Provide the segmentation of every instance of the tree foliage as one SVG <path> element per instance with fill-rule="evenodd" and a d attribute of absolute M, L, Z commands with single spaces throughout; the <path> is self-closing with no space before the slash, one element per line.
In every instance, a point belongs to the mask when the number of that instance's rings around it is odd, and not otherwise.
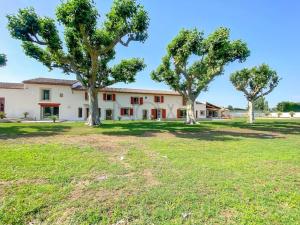
<path fill-rule="evenodd" d="M 248 101 L 249 119 L 249 123 L 254 123 L 254 109 L 253 104 L 257 101 L 273 91 L 277 86 L 280 80 L 275 70 L 270 69 L 269 65 L 263 64 L 260 66 L 249 69 L 246 68 L 231 74 L 230 80 L 237 90 L 243 92 Z"/>
<path fill-rule="evenodd" d="M 48 17 L 42 17 L 38 15 L 33 8 L 20 9 L 17 15 L 8 15 L 8 29 L 13 37 L 22 41 L 22 46 L 26 55 L 35 59 L 42 63 L 50 69 L 58 68 L 62 69 L 64 73 L 70 73 L 75 74 L 78 80 L 86 87 L 90 90 L 88 94 L 96 95 L 98 89 L 120 82 L 133 82 L 135 75 L 145 67 L 143 60 L 136 58 L 123 60 L 117 65 L 111 66 L 110 62 L 115 58 L 115 49 L 116 45 L 120 44 L 127 47 L 132 41 L 143 42 L 148 38 L 147 31 L 149 23 L 148 15 L 144 8 L 134 0 L 114 0 L 111 9 L 107 15 L 103 24 L 98 26 L 97 22 L 99 15 L 93 0 L 68 0 L 63 2 L 57 7 L 56 14 L 57 20 L 64 28 L 64 43 L 60 38 L 59 33 L 54 20 Z M 90 113 L 95 115 L 93 111 L 90 105 Z"/>
<path fill-rule="evenodd" d="M 261 97 L 259 97 L 256 101 L 255 99 L 254 105 L 254 109 L 260 111 L 264 112 L 269 111 L 269 107 L 268 102 L 263 96 Z"/>
<path fill-rule="evenodd" d="M 250 54 L 246 44 L 240 40 L 230 41 L 229 29 L 225 28 L 219 28 L 205 39 L 203 32 L 200 32 L 196 29 L 189 30 L 183 29 L 179 33 L 167 47 L 167 54 L 162 59 L 162 63 L 151 75 L 153 79 L 159 82 L 164 82 L 174 90 L 178 92 L 192 104 L 201 92 L 206 90 L 210 82 L 217 76 L 222 74 L 226 65 L 231 62 L 238 60 L 239 62 L 243 62 Z"/>
<path fill-rule="evenodd" d="M 279 111 L 284 112 L 288 112 L 292 111 L 296 112 L 300 112 L 300 103 L 298 102 L 294 102 L 285 101 L 278 103 L 276 109 Z"/>
<path fill-rule="evenodd" d="M 4 54 L 0 54 L 0 67 L 5 66 L 7 61 L 6 55 Z"/>
<path fill-rule="evenodd" d="M 272 70 L 268 65 L 264 64 L 260 66 L 249 69 L 246 68 L 236 72 L 231 75 L 230 79 L 232 83 L 236 89 L 243 92 L 248 101 L 255 101 L 259 98 L 265 96 L 273 91 L 278 84 L 280 80 L 279 76 L 277 75 L 276 71 Z"/>

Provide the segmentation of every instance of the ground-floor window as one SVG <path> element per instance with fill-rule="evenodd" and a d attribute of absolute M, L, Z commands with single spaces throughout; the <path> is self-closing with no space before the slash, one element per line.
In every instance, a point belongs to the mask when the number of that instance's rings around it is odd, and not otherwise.
<path fill-rule="evenodd" d="M 113 110 L 111 109 L 106 109 L 105 112 L 105 119 L 108 120 L 113 120 Z"/>
<path fill-rule="evenodd" d="M 42 119 L 44 119 L 48 118 L 52 116 L 56 116 L 59 117 L 59 107 L 50 107 L 44 106 L 46 107 L 42 107 Z"/>
<path fill-rule="evenodd" d="M 123 116 L 132 116 L 133 114 L 133 108 L 121 108 L 120 115 Z"/>
<path fill-rule="evenodd" d="M 187 113 L 186 110 L 187 109 L 178 109 L 177 112 L 177 118 L 186 118 Z"/>
<path fill-rule="evenodd" d="M 143 110 L 143 120 L 147 120 L 148 118 L 148 110 Z"/>
<path fill-rule="evenodd" d="M 201 116 L 204 116 L 205 115 L 205 111 L 203 110 L 201 110 L 200 113 Z"/>
<path fill-rule="evenodd" d="M 166 119 L 166 109 L 152 109 L 151 112 L 151 119 Z"/>
<path fill-rule="evenodd" d="M 5 110 L 5 99 L 4 98 L 0 98 L 0 112 L 4 112 Z"/>
<path fill-rule="evenodd" d="M 78 108 L 78 118 L 82 118 L 83 117 L 83 113 L 82 108 Z"/>

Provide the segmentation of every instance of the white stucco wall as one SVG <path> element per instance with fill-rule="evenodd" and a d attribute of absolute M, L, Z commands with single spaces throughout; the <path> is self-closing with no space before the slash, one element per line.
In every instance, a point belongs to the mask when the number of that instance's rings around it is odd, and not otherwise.
<path fill-rule="evenodd" d="M 282 118 L 291 118 L 291 116 L 289 112 L 283 112 L 281 116 L 279 117 Z M 300 118 L 300 112 L 295 112 L 294 116 L 292 117 L 296 118 Z M 271 113 L 270 116 L 276 118 L 278 118 L 278 114 L 276 113 Z"/>
<path fill-rule="evenodd" d="M 28 117 L 37 120 L 41 120 L 41 107 L 38 103 L 56 103 L 60 104 L 59 109 L 59 119 L 63 120 L 82 121 L 86 119 L 86 108 L 88 108 L 88 102 L 85 98 L 85 91 L 81 90 L 73 90 L 70 86 L 56 85 L 25 84 L 23 89 L 0 89 L 0 98 L 5 97 L 5 112 L 8 118 L 22 118 L 25 111 L 29 113 Z M 164 103 L 154 103 L 154 95 L 161 96 L 161 94 L 121 93 L 116 92 L 116 101 L 103 101 L 103 92 L 100 92 L 98 97 L 99 101 L 99 106 L 101 109 L 101 119 L 105 120 L 105 111 L 109 109 L 113 110 L 113 119 L 117 120 L 120 115 L 122 120 L 129 120 L 127 119 L 139 120 L 143 119 L 143 110 L 147 110 L 148 119 L 151 119 L 151 109 L 166 109 L 166 119 L 177 119 L 177 110 L 185 108 L 181 96 L 171 95 L 164 95 Z M 195 104 L 195 116 L 197 113 L 197 119 L 206 118 L 206 104 Z M 45 101 L 41 100 L 41 94 L 43 89 L 50 89 L 50 101 Z M 121 116 L 121 108 L 133 108 L 133 116 Z M 131 97 L 143 98 L 143 105 L 131 105 Z M 78 109 L 82 107 L 82 118 L 78 118 Z"/>

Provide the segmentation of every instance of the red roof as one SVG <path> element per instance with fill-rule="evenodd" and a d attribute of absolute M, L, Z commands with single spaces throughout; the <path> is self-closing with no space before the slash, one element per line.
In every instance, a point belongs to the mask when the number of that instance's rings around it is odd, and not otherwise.
<path fill-rule="evenodd" d="M 79 81 L 73 80 L 58 79 L 46 78 L 34 78 L 36 79 L 32 79 L 23 81 L 24 84 L 41 84 L 56 85 L 60 85 L 71 86 Z"/>
<path fill-rule="evenodd" d="M 0 89 L 22 89 L 24 88 L 24 84 L 20 83 L 10 83 L 0 82 Z"/>

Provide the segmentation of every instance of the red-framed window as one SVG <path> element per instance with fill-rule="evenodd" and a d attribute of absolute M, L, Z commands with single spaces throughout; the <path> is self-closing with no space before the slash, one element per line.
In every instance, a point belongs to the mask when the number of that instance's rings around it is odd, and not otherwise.
<path fill-rule="evenodd" d="M 103 96 L 103 100 L 106 101 L 116 101 L 116 95 L 111 93 L 104 93 Z"/>
<path fill-rule="evenodd" d="M 131 97 L 130 102 L 132 105 L 135 104 L 143 105 L 143 97 Z"/>
<path fill-rule="evenodd" d="M 154 96 L 154 102 L 157 103 L 164 103 L 164 96 Z"/>
<path fill-rule="evenodd" d="M 121 108 L 120 111 L 121 116 L 133 116 L 133 108 Z"/>
<path fill-rule="evenodd" d="M 0 98 L 0 112 L 4 112 L 5 110 L 5 98 Z"/>

